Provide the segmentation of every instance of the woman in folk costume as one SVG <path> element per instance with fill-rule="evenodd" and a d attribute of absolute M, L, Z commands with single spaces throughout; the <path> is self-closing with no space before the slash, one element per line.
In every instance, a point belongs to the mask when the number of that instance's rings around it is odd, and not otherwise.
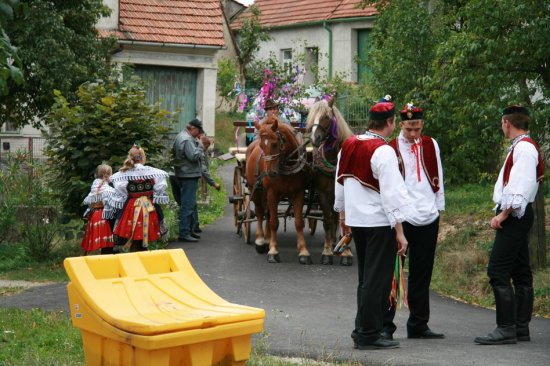
<path fill-rule="evenodd" d="M 109 221 L 102 218 L 105 203 L 109 196 L 113 194 L 114 190 L 109 184 L 109 179 L 112 174 L 112 169 L 110 165 L 102 164 L 97 167 L 94 181 L 93 181 L 90 192 L 84 199 L 83 204 L 88 206 L 83 219 L 87 221 L 85 231 L 81 246 L 86 256 L 90 252 L 101 249 L 101 254 L 112 254 L 114 244 L 112 230 Z"/>
<path fill-rule="evenodd" d="M 128 240 L 121 251 L 138 251 L 147 250 L 148 244 L 161 238 L 161 227 L 164 235 L 163 213 L 158 204 L 169 204 L 169 198 L 166 191 L 168 174 L 164 171 L 150 166 L 145 166 L 146 158 L 145 151 L 135 144 L 129 151 L 128 156 L 120 170 L 111 177 L 115 191 L 108 201 L 108 216 L 114 211 L 118 211 L 116 216 L 118 220 L 113 234 Z"/>

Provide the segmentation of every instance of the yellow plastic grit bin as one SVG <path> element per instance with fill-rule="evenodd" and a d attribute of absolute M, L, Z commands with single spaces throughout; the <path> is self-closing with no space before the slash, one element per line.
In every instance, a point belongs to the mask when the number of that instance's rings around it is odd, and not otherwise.
<path fill-rule="evenodd" d="M 183 250 L 176 249 L 109 255 L 85 256 L 65 259 L 64 265 L 70 279 L 68 290 L 72 324 L 81 330 L 87 366 L 105 365 L 136 366 L 148 365 L 161 366 L 245 365 L 250 355 L 251 334 L 263 331 L 265 310 L 231 303 L 220 297 L 205 284 L 194 270 Z"/>

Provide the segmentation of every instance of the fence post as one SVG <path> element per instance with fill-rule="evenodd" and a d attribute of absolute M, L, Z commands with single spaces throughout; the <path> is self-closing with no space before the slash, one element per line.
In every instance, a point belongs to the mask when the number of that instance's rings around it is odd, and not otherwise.
<path fill-rule="evenodd" d="M 533 269 L 542 269 L 546 267 L 546 248 L 545 225 L 545 216 L 544 193 L 543 185 L 542 182 L 539 186 L 535 200 L 533 204 L 534 218 L 534 222 L 529 234 L 529 245 L 531 261 L 531 265 Z"/>

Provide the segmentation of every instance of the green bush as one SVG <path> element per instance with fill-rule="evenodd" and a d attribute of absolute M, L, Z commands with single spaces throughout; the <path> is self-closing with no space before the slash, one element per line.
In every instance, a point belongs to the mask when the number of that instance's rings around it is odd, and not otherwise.
<path fill-rule="evenodd" d="M 121 166 L 133 144 L 137 143 L 147 151 L 149 161 L 157 155 L 166 155 L 163 142 L 167 137 L 171 126 L 175 121 L 168 111 L 160 109 L 159 104 L 149 105 L 145 98 L 145 89 L 139 78 L 132 76 L 123 80 L 116 73 L 107 80 L 99 80 L 81 85 L 77 93 L 77 100 L 72 105 L 59 91 L 55 92 L 55 103 L 51 109 L 48 119 L 50 130 L 46 132 L 47 140 L 46 153 L 55 177 L 54 186 L 67 214 L 76 215 L 81 211 L 81 203 L 88 190 L 93 179 L 95 169 L 99 164 L 106 163 L 112 165 L 114 172 Z"/>

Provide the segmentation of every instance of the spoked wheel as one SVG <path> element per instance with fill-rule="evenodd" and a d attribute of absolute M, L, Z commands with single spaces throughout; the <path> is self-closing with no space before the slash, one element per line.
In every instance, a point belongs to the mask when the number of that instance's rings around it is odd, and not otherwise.
<path fill-rule="evenodd" d="M 241 234 L 241 221 L 240 216 L 242 215 L 243 209 L 244 194 L 243 190 L 242 175 L 241 167 L 237 166 L 234 170 L 233 191 L 234 201 L 233 199 L 234 217 L 234 224 L 237 230 L 237 234 Z"/>
<path fill-rule="evenodd" d="M 244 194 L 243 192 L 243 210 L 245 210 L 243 213 L 242 230 L 243 236 L 246 244 L 252 244 L 251 233 L 251 221 L 250 221 L 252 217 L 250 203 L 250 196 L 248 193 Z"/>

